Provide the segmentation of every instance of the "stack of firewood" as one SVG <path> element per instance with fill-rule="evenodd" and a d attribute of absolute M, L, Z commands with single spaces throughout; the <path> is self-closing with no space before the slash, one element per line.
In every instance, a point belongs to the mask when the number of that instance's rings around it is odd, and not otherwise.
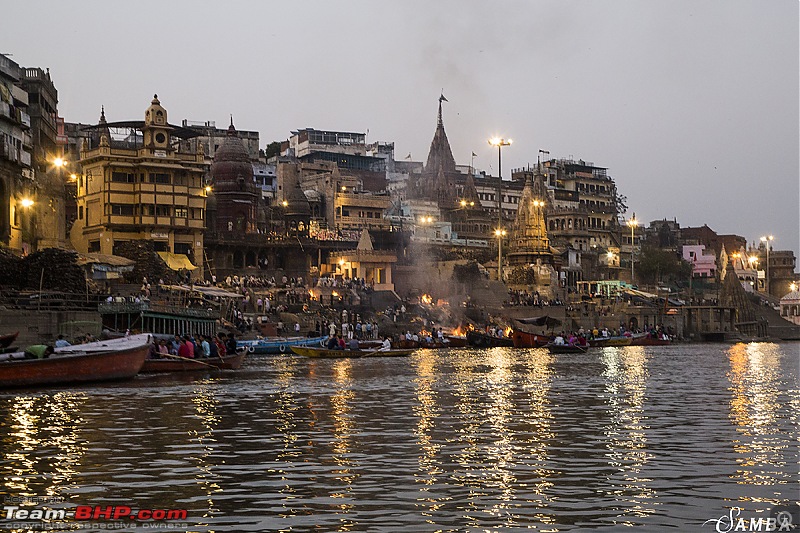
<path fill-rule="evenodd" d="M 23 259 L 6 249 L 0 247 L 0 285 L 16 288 L 22 286 L 25 278 L 25 271 L 22 263 Z"/>
<path fill-rule="evenodd" d="M 170 270 L 154 249 L 152 241 L 127 241 L 129 242 L 118 243 L 115 247 L 114 254 L 135 261 L 134 270 L 126 274 L 125 278 L 128 283 L 141 283 L 146 278 L 150 283 L 162 280 L 166 283 L 173 283 L 178 279 L 173 270 Z"/>
<path fill-rule="evenodd" d="M 25 257 L 22 262 L 24 270 L 24 288 L 50 290 L 72 293 L 82 293 L 86 291 L 86 280 L 83 268 L 77 264 L 78 255 L 76 252 L 54 248 L 47 248 Z"/>

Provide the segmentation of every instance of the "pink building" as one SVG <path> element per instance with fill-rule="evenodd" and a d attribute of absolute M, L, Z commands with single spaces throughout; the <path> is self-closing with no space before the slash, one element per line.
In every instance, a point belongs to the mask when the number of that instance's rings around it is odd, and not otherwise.
<path fill-rule="evenodd" d="M 692 264 L 693 268 L 693 277 L 703 277 L 714 278 L 716 273 L 716 254 L 712 251 L 706 251 L 706 246 L 701 243 L 696 245 L 684 245 L 682 249 L 682 258 Z"/>

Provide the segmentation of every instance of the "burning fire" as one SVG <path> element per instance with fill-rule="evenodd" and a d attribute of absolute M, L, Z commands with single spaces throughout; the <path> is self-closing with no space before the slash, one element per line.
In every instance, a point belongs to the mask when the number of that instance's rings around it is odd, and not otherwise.
<path fill-rule="evenodd" d="M 332 296 L 334 297 L 338 297 L 339 295 L 340 294 L 336 291 L 332 291 Z"/>
<path fill-rule="evenodd" d="M 511 327 L 510 326 L 505 329 L 504 333 L 506 337 L 510 337 L 513 331 Z"/>
<path fill-rule="evenodd" d="M 466 333 L 462 330 L 461 325 L 453 330 L 451 334 L 454 336 L 464 336 L 465 334 Z"/>
<path fill-rule="evenodd" d="M 431 304 L 432 303 L 432 299 L 431 295 L 427 294 L 423 294 L 420 298 L 421 303 L 427 304 Z"/>

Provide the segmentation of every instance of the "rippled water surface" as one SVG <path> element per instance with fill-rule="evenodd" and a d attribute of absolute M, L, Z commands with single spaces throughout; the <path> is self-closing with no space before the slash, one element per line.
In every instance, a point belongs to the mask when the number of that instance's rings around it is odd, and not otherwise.
<path fill-rule="evenodd" d="M 800 501 L 798 343 L 605 348 L 578 355 L 552 355 L 544 350 L 488 349 L 415 352 L 410 358 L 313 360 L 292 356 L 251 359 L 241 371 L 216 374 L 141 376 L 129 382 L 65 389 L 7 391 L 0 393 L 0 497 L 62 496 L 66 505 L 128 505 L 136 509 L 188 509 L 188 531 L 474 531 L 530 528 L 543 531 L 620 530 L 624 524 L 641 530 L 714 531 L 702 522 L 740 507 L 742 516 L 765 516 L 773 507 Z"/>

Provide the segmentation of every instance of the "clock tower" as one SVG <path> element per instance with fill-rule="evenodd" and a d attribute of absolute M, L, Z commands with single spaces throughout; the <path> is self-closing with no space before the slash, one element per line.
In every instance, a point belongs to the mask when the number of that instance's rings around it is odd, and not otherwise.
<path fill-rule="evenodd" d="M 169 132 L 170 128 L 167 121 L 167 112 L 161 105 L 156 94 L 145 113 L 145 122 L 142 129 L 143 135 L 144 147 L 157 150 L 168 150 L 170 145 L 170 137 Z"/>

